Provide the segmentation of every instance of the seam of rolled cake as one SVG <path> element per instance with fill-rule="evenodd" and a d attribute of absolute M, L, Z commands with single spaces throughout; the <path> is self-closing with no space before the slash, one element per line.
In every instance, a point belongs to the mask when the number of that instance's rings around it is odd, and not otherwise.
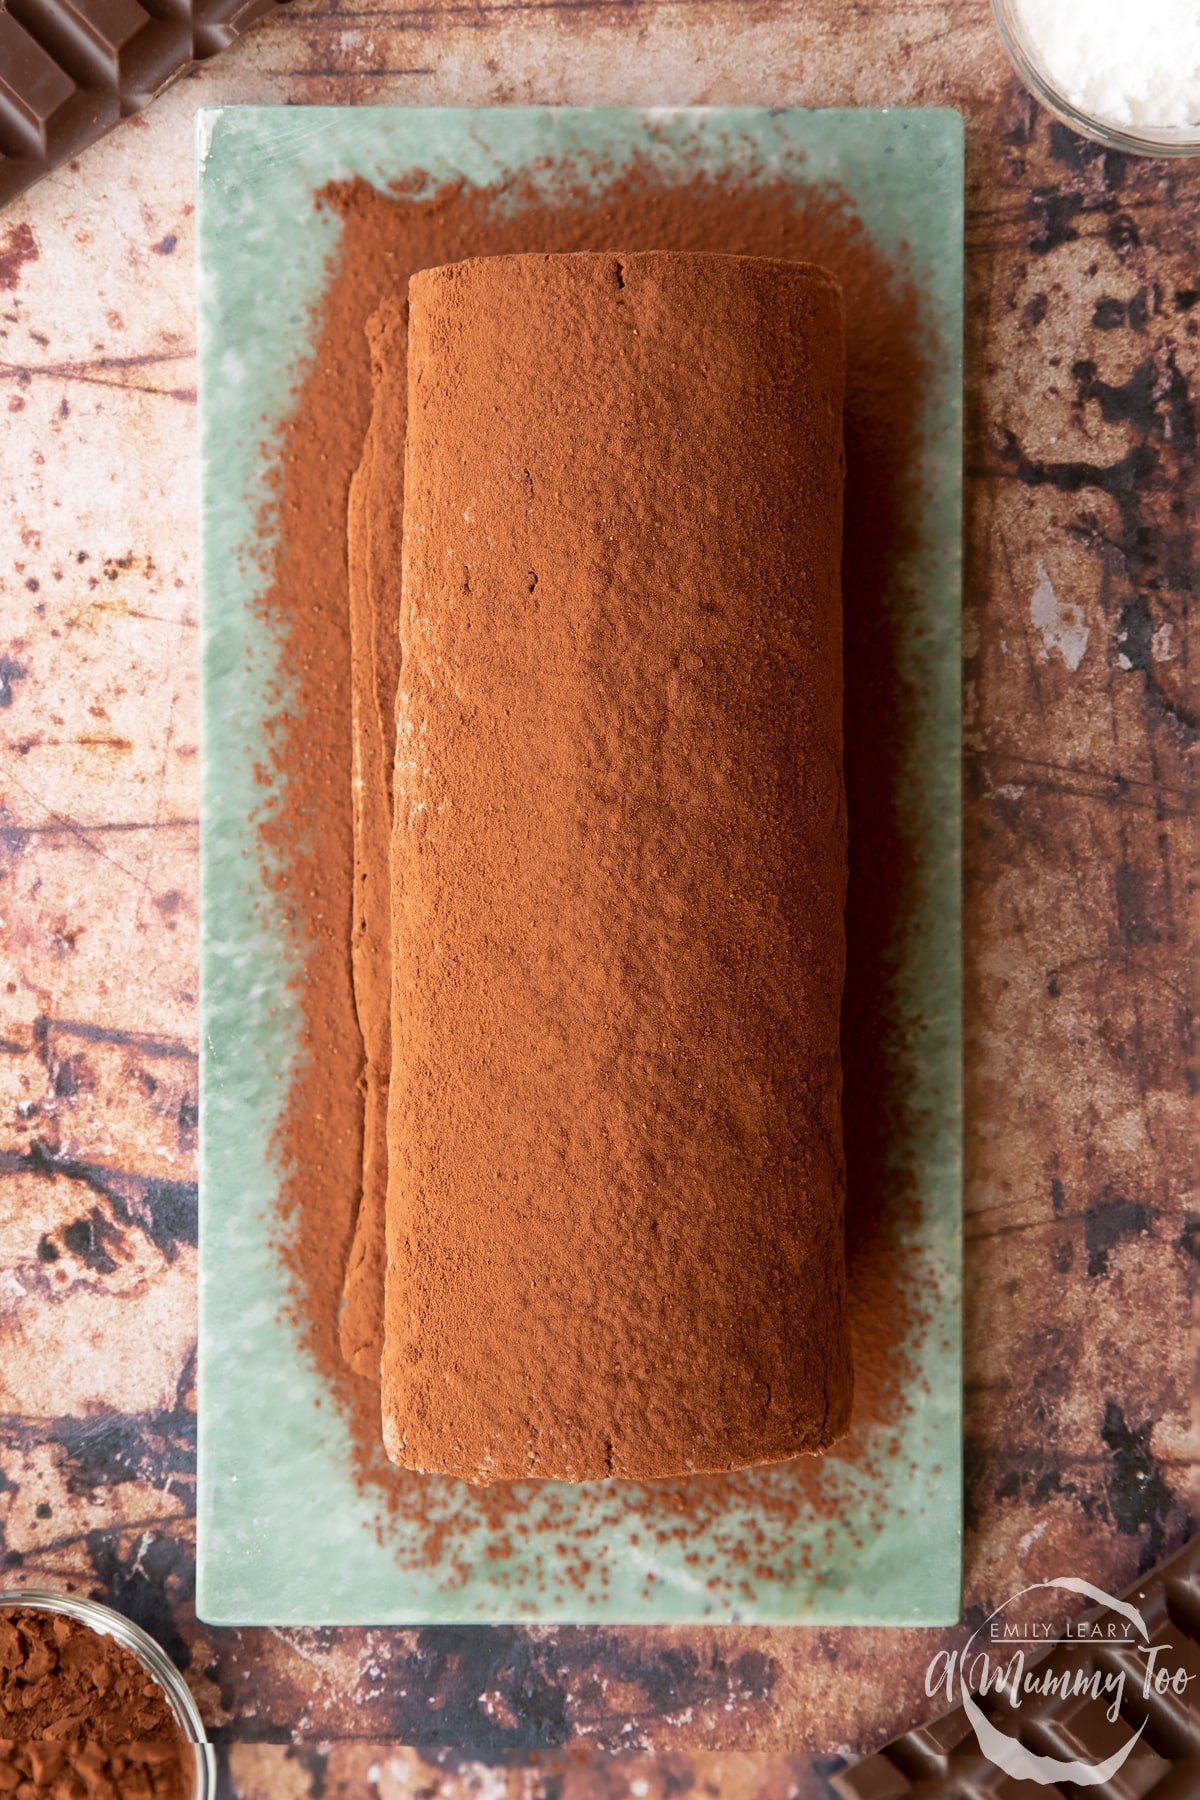
<path fill-rule="evenodd" d="M 365 1047 L 361 1085 L 364 1097 L 362 1176 L 339 1317 L 339 1341 L 343 1358 L 356 1373 L 377 1381 L 383 1336 L 384 1225 L 387 1160 L 386 1114 L 390 1059 L 390 980 L 385 977 L 382 1003 L 373 992 L 380 980 L 374 965 L 384 960 L 390 938 L 388 875 L 394 730 L 383 700 L 383 635 L 372 502 L 376 458 L 383 454 L 385 359 L 383 350 L 397 322 L 386 302 L 367 324 L 375 401 L 349 495 L 347 511 L 348 589 L 352 653 L 352 725 L 355 778 L 353 830 L 355 900 L 352 951 L 354 1003 Z M 367 796 L 360 789 L 371 783 L 383 815 L 374 828 Z"/>

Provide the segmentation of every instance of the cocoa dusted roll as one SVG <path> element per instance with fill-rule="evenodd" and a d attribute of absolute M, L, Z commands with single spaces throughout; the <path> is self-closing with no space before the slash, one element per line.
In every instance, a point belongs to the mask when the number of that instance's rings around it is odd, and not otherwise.
<path fill-rule="evenodd" d="M 422 272 L 410 282 L 408 413 L 391 890 L 393 984 L 382 1407 L 387 1452 L 398 1464 L 470 1480 L 652 1478 L 764 1463 L 827 1447 L 847 1427 L 852 1381 L 844 1299 L 839 1033 L 847 838 L 841 745 L 842 306 L 838 284 L 818 268 L 751 258 L 668 253 L 511 256 Z M 386 517 L 397 470 L 378 456 L 367 467 L 367 513 Z M 387 408 L 390 367 L 378 359 L 376 406 Z"/>

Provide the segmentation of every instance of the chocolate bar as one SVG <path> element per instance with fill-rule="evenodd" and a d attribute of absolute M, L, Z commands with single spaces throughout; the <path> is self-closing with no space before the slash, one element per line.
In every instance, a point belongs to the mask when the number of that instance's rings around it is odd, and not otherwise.
<path fill-rule="evenodd" d="M 1048 1800 L 1085 1793 L 1093 1800 L 1196 1800 L 1200 1793 L 1200 1537 L 1122 1596 L 1145 1622 L 1145 1638 L 1136 1623 L 1112 1607 L 1088 1612 L 1060 1629 L 1071 1638 L 1040 1658 L 1029 1653 L 1024 1670 L 1040 1691 L 1025 1691 L 1015 1708 L 1005 1690 L 971 1695 L 986 1723 L 1019 1749 L 1015 1756 L 993 1743 L 990 1757 L 962 1704 L 829 1778 L 842 1800 L 1008 1800 L 1008 1796 L 1041 1794 Z M 986 1652 L 994 1670 L 1013 1656 L 1012 1640 L 988 1637 L 982 1627 L 971 1647 Z M 1080 1787 L 1064 1770 L 1072 1761 L 1094 1775 L 1112 1758 L 1120 1761 L 1111 1773 Z M 1041 1758 L 1035 1778 L 1029 1758 Z M 1020 1607 L 1018 1601 L 1003 1609 L 1008 1616 Z M 1010 1758 L 1007 1770 L 994 1757 Z"/>
<path fill-rule="evenodd" d="M 4 0 L 0 7 L 0 206 L 15 197 L 43 175 L 74 156 L 125 117 L 140 110 L 195 63 L 215 55 L 284 0 Z"/>

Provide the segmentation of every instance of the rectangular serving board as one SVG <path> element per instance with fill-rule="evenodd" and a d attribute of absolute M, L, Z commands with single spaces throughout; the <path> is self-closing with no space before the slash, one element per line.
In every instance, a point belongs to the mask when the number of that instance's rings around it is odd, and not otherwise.
<path fill-rule="evenodd" d="M 199 342 L 201 372 L 203 685 L 201 1268 L 198 1609 L 209 1623 L 284 1625 L 517 1621 L 937 1624 L 959 1616 L 961 1519 L 961 1299 L 960 698 L 963 147 L 961 120 L 951 111 L 861 111 L 295 108 L 205 110 L 198 118 Z M 382 186 L 414 170 L 483 186 L 570 155 L 619 169 L 637 155 L 671 169 L 703 167 L 736 183 L 784 173 L 799 185 L 836 181 L 883 252 L 905 258 L 935 351 L 924 400 L 919 516 L 900 579 L 909 598 L 903 669 L 921 708 L 911 804 L 921 821 L 921 911 L 904 942 L 903 1000 L 921 1035 L 905 1112 L 920 1121 L 920 1143 L 906 1152 L 921 1205 L 902 1252 L 926 1271 L 924 1326 L 907 1347 L 915 1371 L 898 1453 L 833 1470 L 846 1500 L 835 1517 L 809 1516 L 781 1485 L 797 1479 L 789 1465 L 730 1482 L 715 1519 L 678 1542 L 651 1489 L 529 1484 L 522 1518 L 532 1529 L 503 1557 L 465 1489 L 430 1482 L 429 1513 L 455 1522 L 442 1555 L 417 1554 L 413 1524 L 376 1531 L 377 1503 L 350 1480 L 347 1432 L 285 1318 L 287 1290 L 275 1250 L 279 1172 L 274 1138 L 281 1095 L 298 1046 L 298 1019 L 286 993 L 294 955 L 278 926 L 257 843 L 263 739 L 278 651 L 257 610 L 260 558 L 253 556 L 269 427 L 283 418 L 311 345 L 309 317 L 339 225 L 311 204 L 315 189 L 357 173 Z M 772 1567 L 756 1571 L 746 1551 L 771 1519 Z M 780 1513 L 790 1519 L 779 1554 Z"/>

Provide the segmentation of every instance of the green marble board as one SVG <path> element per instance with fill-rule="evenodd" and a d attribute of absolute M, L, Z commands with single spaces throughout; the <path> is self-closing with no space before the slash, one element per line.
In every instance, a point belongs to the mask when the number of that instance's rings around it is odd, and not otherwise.
<path fill-rule="evenodd" d="M 959 1616 L 961 1512 L 960 1221 L 960 605 L 963 161 L 961 120 L 949 111 L 583 110 L 245 107 L 202 111 L 198 120 L 199 292 L 202 457 L 203 711 L 201 1266 L 198 1611 L 207 1622 L 268 1625 L 533 1621 L 943 1624 Z M 900 1263 L 920 1272 L 925 1320 L 906 1348 L 914 1372 L 895 1442 L 852 1462 L 824 1459 L 821 1513 L 806 1510 L 811 1474 L 788 1465 L 706 1485 L 699 1508 L 649 1486 L 529 1484 L 503 1543 L 478 1494 L 431 1478 L 423 1514 L 375 1531 L 376 1504 L 349 1479 L 346 1432 L 285 1320 L 285 1285 L 272 1249 L 278 1172 L 272 1140 L 282 1085 L 298 1045 L 285 985 L 293 969 L 266 890 L 255 826 L 265 795 L 255 776 L 278 652 L 255 607 L 261 571 L 252 549 L 269 424 L 282 418 L 308 350 L 308 313 L 339 226 L 310 202 L 322 183 L 357 172 L 382 185 L 413 169 L 481 185 L 569 154 L 620 167 L 636 154 L 751 181 L 781 174 L 800 186 L 836 180 L 880 249 L 908 261 L 933 351 L 924 402 L 922 471 L 903 579 L 907 611 L 899 678 L 917 698 L 917 752 L 907 777 L 921 830 L 920 908 L 902 943 L 901 996 L 914 1033 L 905 1114 L 917 1124 L 905 1158 L 921 1201 L 900 1247 Z"/>

